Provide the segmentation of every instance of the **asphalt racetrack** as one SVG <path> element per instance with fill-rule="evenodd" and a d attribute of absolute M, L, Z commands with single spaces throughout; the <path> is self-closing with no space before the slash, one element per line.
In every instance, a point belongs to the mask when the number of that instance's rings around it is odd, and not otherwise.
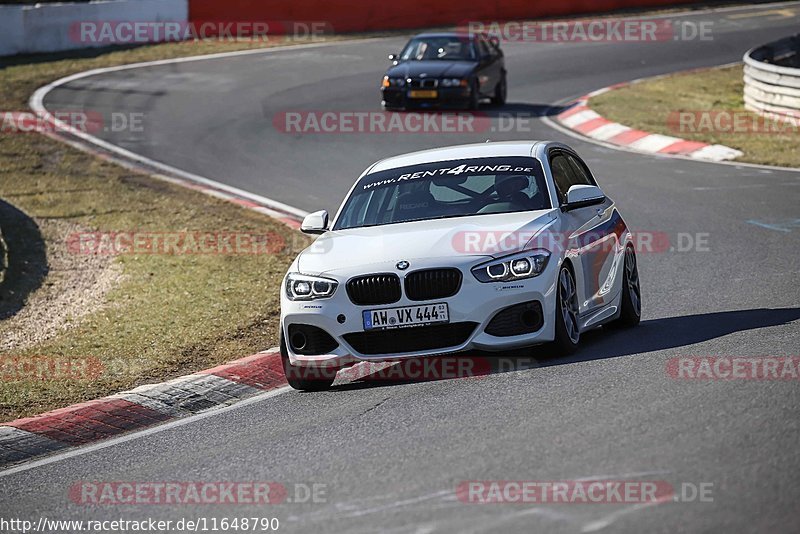
<path fill-rule="evenodd" d="M 109 142 L 151 159 L 306 210 L 335 210 L 357 176 L 371 163 L 383 157 L 432 147 L 505 139 L 553 139 L 573 145 L 594 171 L 603 190 L 617 202 L 633 230 L 668 234 L 673 247 L 639 257 L 645 309 L 641 326 L 635 330 L 590 332 L 577 356 L 557 360 L 540 351 L 517 355 L 521 368 L 476 379 L 389 384 L 360 383 L 337 385 L 329 392 L 307 394 L 287 389 L 216 415 L 186 420 L 0 477 L 0 506 L 8 515 L 82 519 L 278 516 L 283 532 L 794 532 L 800 531 L 800 389 L 796 380 L 679 380 L 667 374 L 667 361 L 678 356 L 798 356 L 800 303 L 798 260 L 800 227 L 788 223 L 799 219 L 800 173 L 648 156 L 618 151 L 573 138 L 540 120 L 568 99 L 608 85 L 649 76 L 740 61 L 746 49 L 798 31 L 800 5 L 765 6 L 683 16 L 681 21 L 713 21 L 713 40 L 645 43 L 505 43 L 509 78 L 509 103 L 502 109 L 484 107 L 485 113 L 514 115 L 519 120 L 509 132 L 497 116 L 490 131 L 453 134 L 287 133 L 275 127 L 275 117 L 288 111 L 377 111 L 380 103 L 378 87 L 389 53 L 398 52 L 407 36 L 348 42 L 127 70 L 80 79 L 52 91 L 44 101 L 49 109 L 144 112 L 143 131 L 100 134 Z M 78 480 L 259 480 L 324 484 L 326 493 L 320 502 L 269 506 L 78 506 L 68 498 L 68 488 Z M 713 499 L 707 502 L 668 502 L 657 505 L 465 504 L 454 495 L 459 482 L 471 480 L 569 480 L 594 478 L 666 480 L 675 486 L 711 484 Z"/>

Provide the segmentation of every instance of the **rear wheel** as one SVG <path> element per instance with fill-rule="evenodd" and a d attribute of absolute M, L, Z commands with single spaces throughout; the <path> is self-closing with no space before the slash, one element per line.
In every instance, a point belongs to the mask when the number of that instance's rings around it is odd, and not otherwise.
<path fill-rule="evenodd" d="M 640 324 L 641 314 L 641 292 L 637 260 L 633 246 L 627 246 L 625 253 L 625 257 L 624 276 L 620 308 L 620 317 L 611 324 L 611 326 L 624 327 L 632 327 Z"/>
<path fill-rule="evenodd" d="M 562 266 L 559 275 L 557 287 L 557 304 L 555 312 L 555 337 L 553 345 L 558 355 L 566 355 L 574 353 L 578 347 L 580 339 L 580 334 L 578 318 L 578 299 L 574 277 L 568 266 Z"/>
<path fill-rule="evenodd" d="M 496 86 L 495 90 L 495 94 L 491 101 L 493 105 L 497 106 L 501 106 L 505 104 L 507 99 L 507 82 L 506 75 L 507 74 L 503 73 L 502 77 Z"/>
<path fill-rule="evenodd" d="M 292 388 L 305 391 L 321 391 L 328 390 L 332 385 L 335 379 L 338 368 L 328 367 L 319 368 L 298 366 L 292 365 L 289 359 L 286 343 L 282 332 L 280 338 L 280 348 L 283 370 L 288 383 Z"/>

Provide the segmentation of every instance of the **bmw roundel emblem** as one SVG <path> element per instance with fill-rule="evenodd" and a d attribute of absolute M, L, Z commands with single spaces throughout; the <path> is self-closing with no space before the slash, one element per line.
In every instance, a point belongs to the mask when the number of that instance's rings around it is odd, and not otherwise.
<path fill-rule="evenodd" d="M 401 261 L 396 264 L 396 268 L 400 270 L 404 270 L 408 269 L 410 265 L 408 261 Z"/>

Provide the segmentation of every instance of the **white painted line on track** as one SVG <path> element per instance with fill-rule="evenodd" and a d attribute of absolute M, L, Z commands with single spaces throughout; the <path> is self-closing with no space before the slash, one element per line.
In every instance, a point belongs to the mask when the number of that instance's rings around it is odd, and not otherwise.
<path fill-rule="evenodd" d="M 590 137 L 603 141 L 608 140 L 621 134 L 632 130 L 633 129 L 618 123 L 610 123 L 602 126 L 588 133 Z"/>
<path fill-rule="evenodd" d="M 569 127 L 574 127 L 594 119 L 601 118 L 599 114 L 592 110 L 586 110 L 577 113 L 563 120 L 562 123 Z"/>
<path fill-rule="evenodd" d="M 275 397 L 293 390 L 289 385 L 248 398 L 232 405 L 210 409 L 191 416 L 166 422 L 162 424 L 107 440 L 71 449 L 67 451 L 9 468 L 0 472 L 0 478 L 15 474 L 46 465 L 62 461 L 67 459 L 110 447 L 195 422 L 211 417 L 219 415 Z"/>
<path fill-rule="evenodd" d="M 136 63 L 90 70 L 62 78 L 36 90 L 30 99 L 29 104 L 32 109 L 71 134 L 89 143 L 121 157 L 180 177 L 190 181 L 223 190 L 301 219 L 306 216 L 308 212 L 287 204 L 203 177 L 151 159 L 107 142 L 78 130 L 52 116 L 46 109 L 43 102 L 47 94 L 55 88 L 73 81 L 101 74 L 164 65 L 252 55 L 276 53 L 294 50 L 364 43 L 385 38 L 371 38 L 285 46 L 272 48 L 236 51 Z M 780 2 L 755 6 L 739 6 L 665 14 L 662 17 L 678 17 L 714 13 L 763 9 L 776 5 L 799 5 L 800 2 L 784 3 Z M 572 137 L 618 150 L 641 154 L 641 152 L 590 138 L 562 127 L 548 117 L 543 117 L 543 123 Z M 741 163 L 734 163 L 740 166 L 800 172 L 799 169 Z M 83 149 L 82 144 L 61 138 L 75 148 Z M 668 157 L 704 162 L 687 156 L 672 155 Z M 731 162 L 710 162 L 705 163 L 732 164 Z"/>
<path fill-rule="evenodd" d="M 144 62 L 90 70 L 59 79 L 36 90 L 29 100 L 30 108 L 72 135 L 100 148 L 129 160 L 149 166 L 194 182 L 210 186 L 299 217 L 304 217 L 307 212 L 286 204 L 176 168 L 135 153 L 78 130 L 52 116 L 44 106 L 44 100 L 48 93 L 57 88 L 73 81 L 107 73 L 172 64 L 281 52 L 303 49 L 342 45 L 380 40 L 386 38 L 347 40 L 228 52 Z M 1 471 L 0 478 L 99 450 L 224 413 L 280 395 L 292 390 L 288 385 L 244 400 L 233 405 L 215 408 L 187 417 L 167 422 L 157 426 L 73 449 Z M 550 127 L 571 137 L 608 148 L 639 154 L 682 159 L 699 163 L 712 163 L 737 167 L 796 172 L 800 169 L 735 162 L 716 162 L 697 160 L 685 156 L 675 155 L 648 154 L 579 134 L 558 124 L 547 116 L 541 120 Z M 752 6 L 736 6 L 665 14 L 654 18 L 693 16 L 705 14 L 763 9 L 773 6 L 784 6 L 799 5 L 800 2 L 779 2 Z M 86 148 L 79 143 L 68 139 L 58 138 L 64 142 L 81 150 Z"/>
<path fill-rule="evenodd" d="M 315 48 L 346 44 L 370 42 L 379 38 L 371 39 L 347 40 L 269 48 L 228 52 L 136 63 L 96 69 L 74 74 L 57 80 L 37 89 L 28 101 L 32 110 L 62 130 L 88 143 L 128 160 L 178 176 L 184 179 L 218 189 L 253 201 L 278 211 L 289 214 L 301 219 L 306 216 L 308 212 L 287 204 L 222 183 L 203 176 L 191 173 L 135 153 L 77 129 L 53 116 L 44 106 L 44 98 L 54 89 L 74 81 L 98 75 L 128 70 L 173 64 L 261 54 L 268 54 L 303 49 Z M 67 141 L 72 146 L 83 150 L 82 144 Z"/>
<path fill-rule="evenodd" d="M 657 153 L 673 144 L 684 140 L 675 137 L 652 133 L 630 144 L 632 148 L 644 151 L 646 152 Z"/>

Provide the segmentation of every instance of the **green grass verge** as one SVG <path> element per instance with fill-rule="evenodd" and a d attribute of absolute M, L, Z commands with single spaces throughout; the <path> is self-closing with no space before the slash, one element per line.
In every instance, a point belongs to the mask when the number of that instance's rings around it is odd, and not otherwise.
<path fill-rule="evenodd" d="M 278 342 L 279 284 L 298 247 L 308 242 L 294 231 L 269 218 L 221 200 L 126 170 L 38 134 L 0 134 L 0 197 L 39 221 L 62 221 L 95 231 L 226 232 L 276 233 L 294 245 L 277 254 L 237 255 L 123 255 L 114 258 L 122 268 L 121 281 L 105 296 L 105 304 L 46 341 L 15 352 L 4 353 L 5 363 L 14 358 L 35 362 L 44 359 L 97 359 L 104 370 L 98 377 L 47 379 L 19 376 L 0 378 L 0 421 L 26 416 L 205 368 L 275 346 Z M 252 47 L 250 43 L 179 43 L 100 53 L 93 52 L 91 57 L 61 59 L 37 58 L 25 64 L 8 65 L 0 71 L 0 110 L 24 110 L 29 96 L 35 89 L 59 77 L 98 67 Z M 48 252 L 63 244 L 44 238 Z M 4 330 L 0 320 L 0 340 L 11 333 Z M 16 228 L 2 228 L 5 236 Z"/>
<path fill-rule="evenodd" d="M 724 130 L 711 133 L 704 131 L 692 132 L 669 125 L 671 114 L 682 111 L 734 112 L 751 120 L 761 120 L 756 115 L 744 109 L 743 94 L 743 74 L 741 66 L 730 67 L 686 73 L 648 80 L 605 93 L 591 100 L 591 108 L 607 119 L 641 130 L 679 137 L 684 139 L 724 145 L 741 150 L 745 154 L 736 161 L 792 167 L 800 167 L 800 131 L 773 122 L 773 126 L 786 133 L 756 133 L 745 131 L 730 133 Z"/>

